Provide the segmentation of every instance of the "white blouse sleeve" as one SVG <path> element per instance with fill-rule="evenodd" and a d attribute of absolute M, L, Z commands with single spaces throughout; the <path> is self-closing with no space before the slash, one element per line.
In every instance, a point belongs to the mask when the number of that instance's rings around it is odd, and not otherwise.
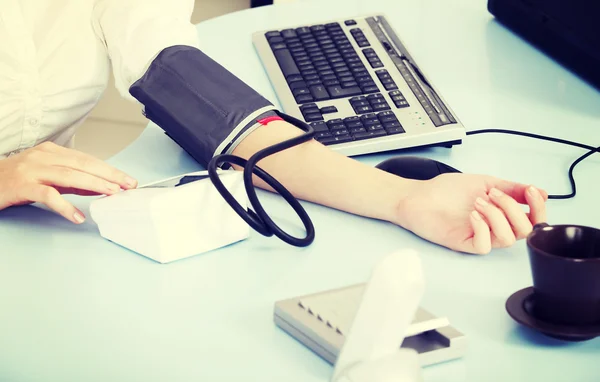
<path fill-rule="evenodd" d="M 190 20 L 194 5 L 194 0 L 95 0 L 93 15 L 93 25 L 97 35 L 105 44 L 111 60 L 117 89 L 124 97 L 133 100 L 129 92 L 130 86 L 142 76 L 154 58 L 164 49 L 171 46 L 182 45 L 198 47 L 198 39 L 196 30 Z"/>

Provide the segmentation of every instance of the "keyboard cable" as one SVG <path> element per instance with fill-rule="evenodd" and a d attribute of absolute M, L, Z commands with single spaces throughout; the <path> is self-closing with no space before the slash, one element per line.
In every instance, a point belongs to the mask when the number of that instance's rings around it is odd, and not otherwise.
<path fill-rule="evenodd" d="M 568 140 L 519 131 L 499 129 L 484 129 L 480 130 L 468 131 L 465 135 L 473 135 L 489 133 L 495 133 L 515 135 L 558 143 L 585 149 L 588 150 L 587 152 L 576 159 L 570 166 L 568 171 L 568 175 L 571 187 L 571 192 L 568 194 L 548 195 L 548 199 L 566 199 L 573 198 L 576 194 L 576 184 L 573 173 L 575 167 L 581 162 L 596 152 L 600 153 L 600 146 L 596 147 Z"/>

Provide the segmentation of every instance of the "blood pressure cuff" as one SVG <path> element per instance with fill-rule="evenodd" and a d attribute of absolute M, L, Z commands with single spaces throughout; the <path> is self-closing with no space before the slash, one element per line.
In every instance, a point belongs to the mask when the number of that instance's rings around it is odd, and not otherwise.
<path fill-rule="evenodd" d="M 214 156 L 224 153 L 231 153 L 240 141 L 259 125 L 257 121 L 266 117 L 276 115 L 274 106 L 249 86 L 195 47 L 183 46 L 174 46 L 165 49 L 153 60 L 142 78 L 135 82 L 130 89 L 130 94 L 143 105 L 146 117 L 160 127 L 198 162 L 206 167 Z"/>

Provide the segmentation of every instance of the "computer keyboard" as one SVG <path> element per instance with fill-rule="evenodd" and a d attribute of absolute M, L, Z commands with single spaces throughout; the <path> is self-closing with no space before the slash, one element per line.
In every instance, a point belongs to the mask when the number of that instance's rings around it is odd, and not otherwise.
<path fill-rule="evenodd" d="M 267 31 L 256 32 L 253 36 L 253 43 L 278 97 L 284 112 L 309 123 L 316 131 L 315 139 L 346 155 L 357 155 L 413 147 L 435 145 L 449 146 L 460 142 L 465 135 L 465 129 L 420 69 L 387 21 L 384 16 L 367 16 L 346 20 L 339 20 L 311 25 Z"/>

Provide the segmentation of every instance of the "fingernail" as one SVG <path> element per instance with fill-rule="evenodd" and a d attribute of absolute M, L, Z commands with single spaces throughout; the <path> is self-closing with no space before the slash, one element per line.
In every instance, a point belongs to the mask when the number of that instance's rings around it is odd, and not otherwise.
<path fill-rule="evenodd" d="M 498 197 L 502 196 L 502 192 L 499 190 L 495 188 L 492 188 L 490 191 L 490 195 L 495 196 L 493 197 Z"/>
<path fill-rule="evenodd" d="M 83 223 L 85 221 L 85 217 L 80 212 L 76 212 L 74 215 L 74 220 L 79 224 Z"/>
<path fill-rule="evenodd" d="M 535 187 L 531 186 L 528 189 L 528 193 L 533 197 L 537 197 L 535 198 L 541 197 L 540 193 L 539 192 Z"/>
<path fill-rule="evenodd" d="M 485 200 L 480 197 L 479 196 L 476 200 L 476 203 L 482 206 L 487 206 L 488 204 Z"/>
<path fill-rule="evenodd" d="M 476 211 L 472 211 L 471 216 L 472 214 L 473 218 L 479 221 L 483 220 L 482 219 L 481 215 Z"/>
<path fill-rule="evenodd" d="M 130 177 L 126 177 L 125 180 L 126 185 L 130 188 L 132 188 L 136 187 L 137 183 L 137 181 Z"/>

